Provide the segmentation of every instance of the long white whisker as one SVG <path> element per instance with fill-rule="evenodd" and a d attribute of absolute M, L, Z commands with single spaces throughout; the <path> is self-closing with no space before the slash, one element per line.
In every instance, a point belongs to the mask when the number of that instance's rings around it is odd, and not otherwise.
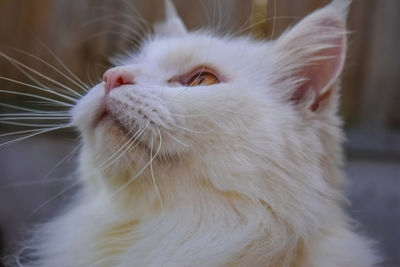
<path fill-rule="evenodd" d="M 59 64 L 76 80 L 82 85 L 85 92 L 88 90 L 88 85 L 86 84 L 73 73 L 62 61 L 52 50 L 41 41 L 39 39 L 40 44 L 52 55 L 54 59 L 56 59 Z"/>
<path fill-rule="evenodd" d="M 120 14 L 116 15 L 108 15 L 98 18 L 95 19 L 85 24 L 84 26 L 88 26 L 92 24 L 96 23 L 99 21 L 105 20 L 108 26 L 109 25 L 115 25 L 124 29 L 131 33 L 138 38 L 131 40 L 135 42 L 135 46 L 138 47 L 140 46 L 140 42 L 139 39 L 142 39 L 145 35 L 146 37 L 146 32 L 141 30 L 141 25 L 138 25 L 138 23 L 136 20 L 132 19 L 132 17 L 126 14 Z M 129 25 L 119 22 L 121 17 L 123 18 L 127 18 L 133 22 L 134 26 L 138 26 L 136 27 L 141 31 L 135 30 L 133 29 L 131 25 Z M 98 9 L 102 10 L 105 8 L 99 8 Z M 117 20 L 118 22 L 115 21 Z"/>
<path fill-rule="evenodd" d="M 167 131 L 164 131 L 165 135 L 166 134 L 175 141 L 180 144 L 186 147 L 190 147 L 190 146 L 186 144 L 171 134 Z"/>
<path fill-rule="evenodd" d="M 142 134 L 146 129 L 148 127 L 149 123 L 136 135 L 133 135 L 129 140 L 114 153 L 99 166 L 100 169 L 104 169 L 110 166 L 120 159 L 126 152 L 130 150 L 137 140 Z M 115 158 L 114 158 L 119 152 L 120 154 Z M 123 149 L 124 151 L 121 153 L 120 153 Z M 126 146 L 126 150 L 125 148 Z"/>
<path fill-rule="evenodd" d="M 257 22 L 251 24 L 244 28 L 242 27 L 240 28 L 236 31 L 232 33 L 233 36 L 238 35 L 248 30 L 261 24 L 265 23 L 269 21 L 280 20 L 288 20 L 295 19 L 299 19 L 302 17 L 296 16 L 274 16 L 273 18 L 263 19 Z M 271 37 L 272 39 L 272 34 Z"/>
<path fill-rule="evenodd" d="M 105 31 L 101 32 L 98 32 L 94 34 L 91 35 L 81 42 L 84 43 L 94 38 L 104 35 L 108 35 L 121 37 L 125 37 L 127 41 L 129 41 L 131 45 L 133 45 L 135 48 L 139 49 L 139 45 L 136 40 L 137 39 L 131 38 L 133 37 L 129 35 L 124 33 L 118 33 L 110 31 Z"/>
<path fill-rule="evenodd" d="M 36 113 L 48 114 L 59 113 L 58 111 L 50 111 L 40 110 L 28 108 L 18 106 L 4 103 L 0 103 L 0 106 L 3 107 L 9 108 L 13 109 L 18 110 Z M 68 112 L 62 111 L 63 112 L 67 113 Z"/>
<path fill-rule="evenodd" d="M 49 90 L 54 91 L 54 89 L 49 88 L 49 87 L 42 83 L 37 79 L 32 76 L 34 75 L 32 75 L 26 70 L 24 68 L 13 62 L 9 62 L 15 67 L 23 74 L 38 86 Z M 60 92 L 60 89 L 59 90 Z"/>
<path fill-rule="evenodd" d="M 156 152 L 150 161 L 147 163 L 145 165 L 138 173 L 127 182 L 123 185 L 117 190 L 113 192 L 111 196 L 113 196 L 121 191 L 128 186 L 139 176 L 143 173 L 143 171 L 147 169 L 152 162 L 158 155 L 161 149 L 162 139 L 161 134 L 160 137 L 160 143 L 158 148 Z"/>
<path fill-rule="evenodd" d="M 48 180 L 32 181 L 26 181 L 15 183 L 8 184 L 1 186 L 0 185 L 0 190 L 15 187 L 27 186 L 36 185 L 42 185 L 46 183 L 54 183 L 67 181 L 72 180 L 76 180 L 76 178 L 72 178 L 65 177 L 67 178 L 60 178 Z"/>
<path fill-rule="evenodd" d="M 32 116 L 18 117 L 14 117 L 8 116 L 10 117 L 4 117 L 0 116 L 0 121 L 48 121 L 65 120 L 69 120 L 72 118 L 68 116 Z"/>
<path fill-rule="evenodd" d="M 107 24 L 112 25 L 114 25 L 126 30 L 130 33 L 131 33 L 135 36 L 139 38 L 141 38 L 144 36 L 140 35 L 143 33 L 136 31 L 134 31 L 131 26 L 121 23 L 119 23 L 115 21 L 110 19 L 111 20 L 107 20 Z M 141 42 L 137 41 L 137 45 L 140 45 L 140 43 Z M 120 16 L 114 16 L 116 17 L 120 17 L 124 15 L 118 15 Z"/>
<path fill-rule="evenodd" d="M 276 0 L 274 0 L 274 13 L 273 22 L 273 26 L 270 38 L 271 40 L 274 36 L 276 28 L 276 24 L 277 12 Z"/>
<path fill-rule="evenodd" d="M 31 132 L 35 132 L 34 133 L 26 136 L 9 141 L 0 144 L 0 147 L 24 140 L 38 135 L 41 134 L 53 131 L 60 129 L 71 127 L 71 125 L 67 124 L 69 125 L 64 125 L 50 128 L 39 130 L 31 130 Z M 11 135 L 15 135 L 16 134 L 24 132 L 22 131 L 18 132 L 16 132 L 8 134 L 4 134 L 0 135 L 0 137 Z M 28 132 L 30 132 L 29 131 L 25 131 Z"/>
<path fill-rule="evenodd" d="M 145 30 L 141 31 L 142 35 L 138 37 L 143 37 L 147 35 L 147 32 L 151 30 L 153 28 L 152 27 L 143 17 L 128 1 L 122 0 L 126 5 L 131 8 L 134 13 L 135 13 L 136 17 L 134 17 L 129 13 L 121 13 L 121 9 L 114 8 L 111 10 L 117 12 L 117 14 L 115 14 L 105 15 L 99 18 L 94 19 L 90 21 L 83 26 L 85 26 L 107 19 L 109 19 L 121 17 L 125 18 L 129 20 L 139 29 L 143 29 Z M 93 9 L 99 9 L 97 10 L 109 12 L 111 8 L 107 7 L 108 8 L 100 7 L 96 7 Z M 143 23 L 141 24 L 138 23 Z"/>
<path fill-rule="evenodd" d="M 11 125 L 17 126 L 34 127 L 55 127 L 61 124 L 40 124 L 28 123 L 16 122 L 10 121 L 0 120 L 0 124 Z"/>
<path fill-rule="evenodd" d="M 37 95 L 35 95 L 27 93 L 18 92 L 7 90 L 0 90 L 0 93 L 7 93 L 16 95 L 27 96 L 40 99 L 49 101 L 50 102 L 60 104 L 61 106 L 72 107 L 73 107 L 73 105 L 68 103 L 63 102 L 49 98 Z"/>
<path fill-rule="evenodd" d="M 170 123 L 172 124 L 170 125 L 174 125 L 173 126 L 183 130 L 187 131 L 191 133 L 195 133 L 198 134 L 196 133 L 202 134 L 206 134 L 210 132 L 208 132 L 198 131 L 186 128 L 185 127 Z"/>
<path fill-rule="evenodd" d="M 59 112 L 55 113 L 6 113 L 0 114 L 0 117 L 7 117 L 14 116 L 19 117 L 23 116 L 30 117 L 30 116 L 35 117 L 45 117 L 43 116 L 52 117 L 70 117 L 70 115 L 66 112 L 58 113 Z"/>
<path fill-rule="evenodd" d="M 47 118 L 51 119 L 64 118 L 71 118 L 71 115 L 67 113 L 50 114 L 46 113 L 3 113 L 5 114 L 0 114 L 0 119 L 4 119 L 3 120 L 14 118 L 17 119 L 28 119 L 32 118 L 33 119 L 37 118 L 37 119 L 41 118 L 45 119 Z"/>
<path fill-rule="evenodd" d="M 0 134 L 0 137 L 5 137 L 15 135 L 24 134 L 28 133 L 37 132 L 41 130 L 39 129 L 31 129 L 29 130 L 25 130 L 19 131 L 8 133 L 6 133 Z"/>
<path fill-rule="evenodd" d="M 81 144 L 79 144 L 70 152 L 51 169 L 49 170 L 42 180 L 42 181 L 46 181 L 48 180 L 47 177 L 49 177 L 52 172 L 69 159 L 78 151 L 81 146 Z"/>
<path fill-rule="evenodd" d="M 60 192 L 52 196 L 51 198 L 44 202 L 35 209 L 29 214 L 29 217 L 33 216 L 36 212 L 48 204 L 52 201 L 54 200 L 65 193 L 70 190 L 77 185 L 80 184 L 80 181 L 78 180 L 74 182 L 66 188 Z"/>
<path fill-rule="evenodd" d="M 142 31 L 140 32 L 144 35 L 142 37 L 146 36 L 148 32 L 150 32 L 152 29 L 153 28 L 151 24 L 146 21 L 146 20 L 131 3 L 126 0 L 121 0 L 127 5 L 128 5 L 135 14 L 135 15 L 138 20 L 138 22 L 129 14 L 122 14 L 125 16 L 139 28 L 137 29 L 145 29 Z M 136 23 L 140 22 L 143 24 L 138 24 Z"/>
<path fill-rule="evenodd" d="M 26 86 L 32 88 L 45 92 L 53 94 L 65 99 L 72 101 L 74 103 L 78 102 L 77 101 L 76 99 L 65 95 L 57 92 L 57 91 L 52 90 L 40 87 L 30 84 L 22 82 L 12 79 L 6 77 L 0 76 L 0 80 L 1 79 L 12 82 L 18 84 Z"/>
<path fill-rule="evenodd" d="M 16 64 L 24 68 L 41 77 L 63 88 L 70 92 L 79 96 L 82 96 L 67 86 L 43 74 L 24 64 L 0 52 L 0 56 L 2 56 L 7 59 L 7 60 Z"/>
<path fill-rule="evenodd" d="M 19 116 L 14 117 L 8 116 L 9 117 L 4 117 L 0 116 L 0 121 L 17 120 L 62 120 L 69 119 L 72 117 L 68 116 L 31 116 L 17 117 Z"/>
<path fill-rule="evenodd" d="M 19 52 L 29 56 L 35 59 L 44 64 L 71 82 L 83 90 L 86 91 L 86 88 L 80 84 L 76 81 L 72 79 L 67 75 L 55 67 L 44 60 L 30 53 L 29 53 L 17 48 L 12 48 L 15 50 Z M 76 94 L 81 96 L 80 94 L 76 93 Z"/>
<path fill-rule="evenodd" d="M 150 171 L 153 183 L 155 189 L 160 202 L 161 209 L 164 214 L 164 207 L 162 198 L 158 187 L 155 178 L 153 168 L 153 163 L 152 165 L 153 159 L 153 150 L 154 142 L 153 137 L 154 139 L 153 135 L 151 140 L 150 157 Z M 158 127 L 157 127 L 159 134 L 160 138 L 161 138 L 161 133 Z M 161 139 L 160 139 L 160 143 L 161 143 Z"/>
<path fill-rule="evenodd" d="M 235 30 L 229 31 L 231 32 L 230 34 L 234 36 L 236 32 L 240 32 L 242 29 L 244 27 L 249 24 L 249 23 L 252 18 L 251 13 L 247 18 L 245 22 L 242 23 L 240 27 L 239 27 Z M 254 8 L 254 4 L 252 8 L 252 9 Z"/>

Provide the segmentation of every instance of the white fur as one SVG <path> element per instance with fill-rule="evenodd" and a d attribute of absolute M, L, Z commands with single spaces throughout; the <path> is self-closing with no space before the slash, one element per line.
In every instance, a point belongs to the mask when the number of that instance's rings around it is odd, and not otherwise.
<path fill-rule="evenodd" d="M 156 36 L 144 45 L 139 53 L 119 63 L 134 74 L 134 84 L 121 86 L 111 91 L 106 104 L 112 114 L 94 126 L 94 122 L 104 103 L 104 84 L 97 85 L 80 101 L 73 111 L 74 123 L 82 133 L 83 146 L 80 161 L 80 174 L 83 186 L 82 194 L 70 208 L 57 218 L 41 227 L 27 246 L 35 260 L 28 262 L 26 266 L 56 267 L 103 266 L 256 266 L 361 267 L 373 266 L 377 260 L 367 241 L 353 231 L 351 224 L 342 209 L 344 198 L 342 192 L 343 178 L 341 170 L 342 156 L 340 145 L 342 140 L 341 122 L 336 114 L 338 102 L 337 87 L 330 89 L 336 81 L 343 65 L 345 49 L 344 6 L 336 2 L 312 14 L 276 41 L 268 42 L 257 42 L 247 38 L 219 38 L 204 32 L 184 33 Z M 328 51 L 337 44 L 340 48 L 335 55 L 324 55 L 335 67 L 324 80 L 324 86 L 309 92 L 299 101 L 293 102 L 289 98 L 305 79 L 298 74 L 311 64 L 320 64 L 320 51 Z M 223 78 L 221 83 L 210 86 L 187 87 L 168 81 L 171 77 L 188 72 L 195 67 L 204 64 L 215 69 Z M 148 125 L 134 145 L 123 156 L 108 158 L 126 144 L 127 139 Z M 313 112 L 309 108 L 316 98 L 329 89 L 333 93 Z M 321 21 L 332 20 L 339 23 L 326 27 Z M 148 161 L 159 151 L 153 162 Z"/>

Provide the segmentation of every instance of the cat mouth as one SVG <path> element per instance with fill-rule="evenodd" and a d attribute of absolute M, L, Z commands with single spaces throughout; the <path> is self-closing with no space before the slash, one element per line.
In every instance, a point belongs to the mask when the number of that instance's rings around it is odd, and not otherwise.
<path fill-rule="evenodd" d="M 118 147 L 120 144 L 120 140 L 124 140 L 128 139 L 133 142 L 127 147 L 133 147 L 140 148 L 140 152 L 141 151 L 147 154 L 152 153 L 153 149 L 148 141 L 149 140 L 148 135 L 145 130 L 146 128 L 142 129 L 137 126 L 133 129 L 122 123 L 115 114 L 104 108 L 99 114 L 97 120 L 97 130 L 102 131 L 102 133 L 107 139 L 110 138 L 117 141 Z"/>
<path fill-rule="evenodd" d="M 104 125 L 109 124 L 113 126 L 113 128 L 117 128 L 122 131 L 126 134 L 129 133 L 129 132 L 123 124 L 119 121 L 117 116 L 116 116 L 110 111 L 105 99 L 103 99 L 102 103 L 101 103 L 98 111 L 93 121 L 93 127 L 94 129 L 98 128 L 102 125 Z"/>
<path fill-rule="evenodd" d="M 106 107 L 105 103 L 102 103 L 100 109 L 95 118 L 93 122 L 94 128 L 96 128 L 99 124 L 101 122 L 108 116 L 111 115 Z"/>
<path fill-rule="evenodd" d="M 108 106 L 107 103 L 106 99 L 103 99 L 102 103 L 100 105 L 99 110 L 93 122 L 93 128 L 97 128 L 100 124 L 105 123 L 111 123 L 122 130 L 127 133 L 129 133 L 128 129 L 119 121 L 118 116 L 115 116 Z"/>
<path fill-rule="evenodd" d="M 119 130 L 125 134 L 129 134 L 132 132 L 131 131 L 127 129 L 127 127 L 123 125 L 115 115 L 106 108 L 103 108 L 95 120 L 94 125 L 95 128 L 97 128 L 101 125 L 107 126 L 106 125 L 112 126 L 111 127 L 111 128 L 115 128 Z"/>
<path fill-rule="evenodd" d="M 121 135 L 125 136 L 130 135 L 136 135 L 140 128 L 137 122 L 131 117 L 128 119 L 132 120 L 128 122 L 123 120 L 124 116 L 113 110 L 113 107 L 108 104 L 106 100 L 104 100 L 100 108 L 94 121 L 94 129 L 104 128 L 103 129 L 106 133 L 110 133 L 117 136 Z"/>

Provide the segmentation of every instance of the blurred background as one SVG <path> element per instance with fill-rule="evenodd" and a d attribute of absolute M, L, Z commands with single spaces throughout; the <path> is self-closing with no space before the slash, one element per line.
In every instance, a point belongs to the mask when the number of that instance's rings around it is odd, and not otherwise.
<path fill-rule="evenodd" d="M 343 77 L 342 103 L 341 110 L 348 139 L 345 145 L 347 160 L 346 168 L 350 181 L 348 195 L 352 203 L 347 209 L 360 223 L 360 230 L 375 240 L 386 260 L 383 266 L 400 266 L 400 179 L 400 0 L 353 0 L 349 18 L 349 54 Z M 25 95 L 4 92 L 4 90 L 23 93 L 31 93 L 60 100 L 57 96 L 18 84 L 7 79 L 33 84 L 37 83 L 65 92 L 54 82 L 33 71 L 37 71 L 81 93 L 81 83 L 92 85 L 99 81 L 102 73 L 110 66 L 108 59 L 130 50 L 135 50 L 140 42 L 151 29 L 150 25 L 163 18 L 162 0 L 0 0 L 0 53 L 7 55 L 0 57 L 0 108 L 0 114 L 21 112 L 25 111 L 9 105 L 33 109 L 62 111 L 66 109 L 36 101 Z M 36 136 L 18 143 L 0 146 L 0 253 L 8 254 L 33 223 L 44 221 L 52 216 L 69 200 L 76 188 L 74 172 L 78 147 L 77 136 L 74 131 L 61 131 Z M 273 39 L 307 14 L 329 2 L 329 0 L 202 0 L 196 1 L 174 0 L 178 11 L 189 29 L 210 28 L 224 34 L 242 35 L 251 34 L 257 38 Z M 14 125 L 10 125 L 0 116 L 0 143 L 39 132 L 24 132 L 11 136 L 6 133 L 33 129 Z M 23 123 L 50 124 L 45 120 L 27 121 Z"/>

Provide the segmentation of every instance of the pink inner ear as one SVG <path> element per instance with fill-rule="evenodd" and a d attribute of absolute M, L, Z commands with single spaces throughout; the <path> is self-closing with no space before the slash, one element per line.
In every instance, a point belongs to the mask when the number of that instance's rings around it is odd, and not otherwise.
<path fill-rule="evenodd" d="M 292 95 L 291 100 L 297 103 L 301 102 L 311 91 L 315 99 L 310 108 L 313 112 L 319 109 L 321 101 L 328 99 L 331 94 L 332 86 L 338 77 L 343 67 L 346 46 L 345 41 L 345 37 L 342 32 L 338 32 L 336 37 L 327 39 L 321 44 L 314 44 L 317 45 L 328 45 L 332 47 L 320 50 L 313 54 L 308 55 L 309 59 L 308 64 L 298 70 L 298 74 L 303 81 Z M 330 20 L 322 22 L 322 26 L 329 31 L 331 29 L 341 29 L 337 21 L 328 21 Z M 313 60 L 314 57 L 317 60 Z"/>

